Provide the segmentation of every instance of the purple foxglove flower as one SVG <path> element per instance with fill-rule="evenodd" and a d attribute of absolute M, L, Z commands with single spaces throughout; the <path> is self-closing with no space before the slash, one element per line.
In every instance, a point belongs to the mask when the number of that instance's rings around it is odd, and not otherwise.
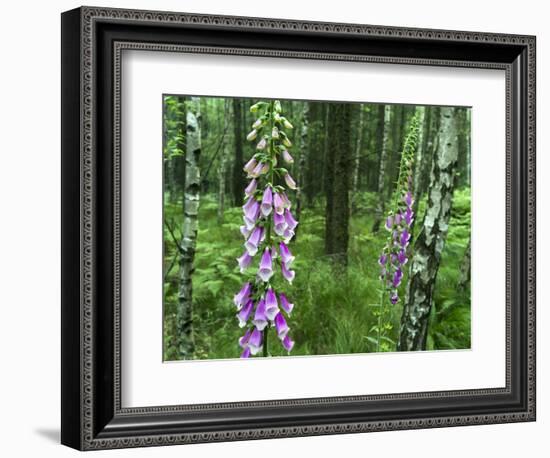
<path fill-rule="evenodd" d="M 265 249 L 260 262 L 260 267 L 258 271 L 258 276 L 265 282 L 269 281 L 273 274 L 272 263 L 271 251 L 269 248 L 265 248 Z"/>
<path fill-rule="evenodd" d="M 387 255 L 383 254 L 381 255 L 380 256 L 378 262 L 381 266 L 386 264 L 387 260 Z"/>
<path fill-rule="evenodd" d="M 277 214 L 282 215 L 284 214 L 285 206 L 280 194 L 276 192 L 275 192 L 273 196 L 273 203 L 275 210 Z"/>
<path fill-rule="evenodd" d="M 382 280 L 386 277 L 387 271 L 385 266 L 383 266 L 381 270 L 380 279 Z"/>
<path fill-rule="evenodd" d="M 391 215 L 386 218 L 385 227 L 387 230 L 391 231 L 393 227 L 393 215 L 392 217 Z"/>
<path fill-rule="evenodd" d="M 250 175 L 258 164 L 258 163 L 254 157 L 253 157 L 246 163 L 243 169 L 248 174 Z"/>
<path fill-rule="evenodd" d="M 295 234 L 295 232 L 289 228 L 287 228 L 284 233 L 283 235 L 284 239 L 282 240 L 286 243 L 288 243 L 291 241 Z"/>
<path fill-rule="evenodd" d="M 293 190 L 296 190 L 297 188 L 296 182 L 294 180 L 290 175 L 289 173 L 286 173 L 284 176 L 285 181 L 288 187 Z"/>
<path fill-rule="evenodd" d="M 239 339 L 239 346 L 243 347 L 241 348 L 246 348 L 247 346 L 247 344 L 251 334 L 251 330 L 249 328 L 244 335 Z"/>
<path fill-rule="evenodd" d="M 281 306 L 290 317 L 292 311 L 294 307 L 294 304 L 289 302 L 285 294 L 283 293 L 279 293 L 279 298 L 281 305 Z"/>
<path fill-rule="evenodd" d="M 294 218 L 291 212 L 287 209 L 285 212 L 285 219 L 288 226 L 290 230 L 294 230 L 298 224 L 298 223 Z"/>
<path fill-rule="evenodd" d="M 256 147 L 259 150 L 264 150 L 267 145 L 267 141 L 265 137 L 263 137 L 258 143 Z"/>
<path fill-rule="evenodd" d="M 391 304 L 394 305 L 399 301 L 399 298 L 397 292 L 395 292 L 391 295 L 390 300 Z"/>
<path fill-rule="evenodd" d="M 262 121 L 261 119 L 257 119 L 253 124 L 253 126 L 252 124 L 253 129 L 257 129 L 262 125 Z"/>
<path fill-rule="evenodd" d="M 244 273 L 245 269 L 251 264 L 252 258 L 245 250 L 245 253 L 239 258 L 237 258 L 238 263 L 240 270 L 241 273 Z"/>
<path fill-rule="evenodd" d="M 261 170 L 261 174 L 266 174 L 268 173 L 270 169 L 270 165 L 267 163 L 263 165 Z"/>
<path fill-rule="evenodd" d="M 264 230 L 263 227 L 256 226 L 246 243 L 244 244 L 245 248 L 250 256 L 254 256 L 257 253 L 259 244 L 260 244 Z"/>
<path fill-rule="evenodd" d="M 251 231 L 246 225 L 242 225 L 241 227 L 240 225 L 240 231 L 244 238 L 247 239 L 249 236 L 251 232 Z"/>
<path fill-rule="evenodd" d="M 247 187 L 246 186 L 245 193 L 246 197 L 250 197 L 255 191 L 257 187 L 257 183 L 256 179 L 252 179 Z"/>
<path fill-rule="evenodd" d="M 285 263 L 281 263 L 282 273 L 284 278 L 291 284 L 295 277 L 295 271 L 291 270 L 289 270 Z"/>
<path fill-rule="evenodd" d="M 280 250 L 281 258 L 282 262 L 289 268 L 295 258 L 290 251 L 288 247 L 284 242 L 280 242 L 279 246 Z"/>
<path fill-rule="evenodd" d="M 248 230 L 252 230 L 254 228 L 255 224 L 260 212 L 260 206 L 259 202 L 252 198 L 250 198 L 248 202 L 243 206 L 244 214 L 244 222 Z"/>
<path fill-rule="evenodd" d="M 284 317 L 282 313 L 279 312 L 275 317 L 274 321 L 275 325 L 275 328 L 278 336 L 281 340 L 285 338 L 289 330 L 289 328 Z"/>
<path fill-rule="evenodd" d="M 260 162 L 259 161 L 249 173 L 248 171 L 248 175 L 251 177 L 255 178 L 259 176 L 262 172 L 262 171 L 264 164 Z"/>
<path fill-rule="evenodd" d="M 405 218 L 405 223 L 409 226 L 411 225 L 414 219 L 414 213 L 410 207 L 407 207 L 405 213 L 404 220 Z"/>
<path fill-rule="evenodd" d="M 406 247 L 408 244 L 411 236 L 407 229 L 404 229 L 400 237 L 400 243 L 402 247 Z"/>
<path fill-rule="evenodd" d="M 277 235 L 282 236 L 283 236 L 285 231 L 288 227 L 285 219 L 284 216 L 279 214 L 275 212 L 273 216 L 274 226 L 274 231 Z"/>
<path fill-rule="evenodd" d="M 408 259 L 406 253 L 407 252 L 403 249 L 402 249 L 398 252 L 397 257 L 397 259 L 401 266 L 407 263 Z"/>
<path fill-rule="evenodd" d="M 291 203 L 286 194 L 284 192 L 280 194 L 281 198 L 283 202 L 284 207 L 288 209 L 290 209 L 291 205 Z"/>
<path fill-rule="evenodd" d="M 251 314 L 253 307 L 253 302 L 250 298 L 246 304 L 242 307 L 238 314 L 236 315 L 239 321 L 239 327 L 243 327 L 246 326 L 248 320 Z"/>
<path fill-rule="evenodd" d="M 248 348 L 249 348 L 252 355 L 256 355 L 262 348 L 262 344 L 263 336 L 262 332 L 255 328 L 252 332 L 252 333 L 248 341 Z"/>
<path fill-rule="evenodd" d="M 257 133 L 258 133 L 256 129 L 253 129 L 252 131 L 248 133 L 246 138 L 247 138 L 248 141 L 252 141 L 257 137 Z"/>
<path fill-rule="evenodd" d="M 279 131 L 277 127 L 275 127 L 277 126 L 273 127 L 271 135 L 273 138 L 278 139 L 279 137 Z"/>
<path fill-rule="evenodd" d="M 414 201 L 411 191 L 408 191 L 405 195 L 403 199 L 407 206 L 407 207 L 411 207 Z"/>
<path fill-rule="evenodd" d="M 400 285 L 403 275 L 401 269 L 397 269 L 394 273 L 393 277 L 392 282 L 393 287 L 396 288 Z"/>
<path fill-rule="evenodd" d="M 284 149 L 282 153 L 283 160 L 289 164 L 293 164 L 294 163 L 294 159 L 286 149 Z"/>
<path fill-rule="evenodd" d="M 402 216 L 401 212 L 397 212 L 394 219 L 394 224 L 399 226 L 402 220 Z"/>
<path fill-rule="evenodd" d="M 236 306 L 240 309 L 248 300 L 250 295 L 251 290 L 251 286 L 250 282 L 246 282 L 243 286 L 239 292 L 234 297 L 233 301 Z"/>
<path fill-rule="evenodd" d="M 249 358 L 251 353 L 251 351 L 249 347 L 247 346 L 243 351 L 240 357 L 241 358 Z"/>
<path fill-rule="evenodd" d="M 273 320 L 279 311 L 277 300 L 276 296 L 272 288 L 269 288 L 266 294 L 265 299 L 265 307 L 266 307 L 265 311 L 266 315 L 269 320 Z"/>
<path fill-rule="evenodd" d="M 282 341 L 283 346 L 290 354 L 290 352 L 294 346 L 295 343 L 292 340 L 287 334 Z"/>
<path fill-rule="evenodd" d="M 266 217 L 271 213 L 273 204 L 273 195 L 271 187 L 267 186 L 264 191 L 261 206 L 261 213 Z"/>
<path fill-rule="evenodd" d="M 268 318 L 266 314 L 266 303 L 264 299 L 262 299 L 257 303 L 255 315 L 253 321 L 253 323 L 258 330 L 261 331 L 267 326 L 268 322 Z"/>

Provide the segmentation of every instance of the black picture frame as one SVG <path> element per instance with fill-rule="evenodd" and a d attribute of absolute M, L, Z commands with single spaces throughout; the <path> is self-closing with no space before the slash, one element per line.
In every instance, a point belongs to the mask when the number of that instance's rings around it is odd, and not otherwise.
<path fill-rule="evenodd" d="M 62 13 L 62 444 L 82 450 L 345 433 L 497 423 L 535 421 L 535 37 L 529 36 L 238 17 L 83 7 Z M 119 140 L 120 54 L 123 49 L 142 49 L 165 51 L 345 60 L 454 67 L 503 69 L 506 73 L 506 327 L 506 388 L 290 400 L 134 408 L 120 407 L 120 147 Z"/>

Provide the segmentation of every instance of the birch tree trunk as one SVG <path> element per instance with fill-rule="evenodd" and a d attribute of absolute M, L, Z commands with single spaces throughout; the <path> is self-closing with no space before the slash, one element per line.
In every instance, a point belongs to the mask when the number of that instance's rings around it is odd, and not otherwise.
<path fill-rule="evenodd" d="M 466 247 L 464 254 L 461 264 L 459 281 L 457 286 L 460 289 L 466 288 L 470 281 L 471 271 L 471 236 Z"/>
<path fill-rule="evenodd" d="M 191 98 L 186 117 L 186 172 L 184 192 L 184 209 L 180 265 L 180 284 L 178 296 L 178 307 L 176 316 L 180 357 L 184 359 L 191 357 L 194 351 L 193 322 L 192 275 L 194 271 L 194 258 L 196 246 L 198 227 L 198 213 L 200 193 L 200 174 L 199 161 L 201 149 L 200 114 L 199 98 Z"/>
<path fill-rule="evenodd" d="M 350 202 L 350 214 L 353 213 L 357 194 L 358 190 L 359 172 L 360 164 L 360 158 L 362 150 L 363 131 L 364 125 L 364 108 L 363 104 L 359 104 L 359 116 L 357 137 L 356 141 L 355 150 L 355 155 L 353 163 L 353 170 L 351 191 Z"/>
<path fill-rule="evenodd" d="M 416 195 L 416 191 L 418 190 L 418 183 L 420 182 L 422 167 L 424 150 L 423 149 L 424 145 L 425 123 L 425 107 L 420 106 L 416 108 L 416 113 L 418 117 L 419 132 L 417 142 L 415 163 L 414 166 L 413 194 Z"/>
<path fill-rule="evenodd" d="M 433 294 L 442 252 L 445 244 L 451 212 L 456 168 L 458 156 L 456 108 L 441 107 L 440 112 L 440 127 L 438 135 L 438 149 L 432 165 L 428 204 L 420 232 L 414 245 L 414 252 L 409 273 L 409 278 L 401 322 L 398 350 L 403 351 L 425 350 L 426 346 L 430 313 L 433 305 Z"/>
<path fill-rule="evenodd" d="M 233 177 L 232 181 L 233 199 L 235 206 L 240 206 L 243 204 L 244 194 L 244 190 L 246 186 L 245 177 L 243 170 L 244 163 L 243 158 L 243 125 L 242 102 L 239 98 L 234 98 L 232 102 L 233 104 L 234 139 L 235 155 L 233 165 Z"/>
<path fill-rule="evenodd" d="M 228 138 L 227 134 L 230 115 L 229 104 L 228 98 L 227 100 L 226 98 L 224 108 L 224 123 L 223 132 L 224 138 L 218 170 L 218 203 L 217 216 L 218 224 L 222 224 L 224 221 L 225 199 L 226 177 L 226 173 L 227 159 L 229 151 Z"/>
<path fill-rule="evenodd" d="M 384 108 L 384 117 L 383 130 L 382 145 L 380 153 L 380 161 L 378 183 L 378 188 L 377 192 L 378 196 L 378 202 L 375 214 L 375 221 L 372 230 L 374 232 L 378 232 L 383 216 L 385 208 L 385 180 L 387 157 L 388 142 L 391 124 L 391 105 L 386 105 Z"/>
<path fill-rule="evenodd" d="M 304 173 L 307 154 L 309 118 L 309 104 L 305 102 L 302 115 L 302 125 L 300 139 L 300 146 L 297 169 L 298 188 L 296 194 L 296 217 L 299 222 L 300 220 L 301 212 L 303 204 L 303 185 L 305 181 Z M 294 241 L 296 240 L 300 224 L 295 229 Z"/>

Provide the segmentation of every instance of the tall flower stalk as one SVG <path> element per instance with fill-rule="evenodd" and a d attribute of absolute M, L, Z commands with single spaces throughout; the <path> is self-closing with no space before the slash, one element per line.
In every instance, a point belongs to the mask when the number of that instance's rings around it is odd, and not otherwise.
<path fill-rule="evenodd" d="M 410 256 L 411 228 L 414 218 L 413 206 L 414 202 L 413 191 L 413 167 L 419 127 L 416 114 L 411 120 L 408 132 L 405 141 L 401 157 L 398 180 L 396 184 L 392 205 L 385 221 L 385 228 L 389 233 L 387 241 L 378 259 L 378 263 L 380 267 L 380 277 L 382 284 L 377 327 L 377 351 L 380 351 L 384 314 L 388 301 L 392 306 L 400 301 L 400 287 L 403 281 L 404 273 L 404 267 Z"/>
<path fill-rule="evenodd" d="M 296 190 L 297 186 L 287 169 L 279 164 L 294 162 L 288 150 L 292 144 L 285 131 L 293 128 L 292 124 L 282 114 L 281 103 L 277 101 L 255 103 L 249 110 L 253 113 L 258 113 L 258 119 L 253 123 L 251 132 L 247 136 L 247 141 L 256 142 L 256 152 L 243 168 L 250 180 L 244 191 L 246 202 L 243 206 L 243 226 L 239 229 L 245 239 L 243 255 L 237 259 L 241 273 L 247 274 L 248 279 L 234 298 L 239 326 L 246 331 L 239 341 L 242 351 L 241 357 L 246 358 L 255 355 L 269 356 L 268 345 L 268 333 L 273 328 L 283 347 L 289 354 L 295 343 L 289 336 L 289 327 L 286 320 L 290 316 L 294 306 L 283 291 L 276 290 L 272 281 L 279 275 L 291 285 L 296 273 L 292 268 L 294 258 L 288 245 L 293 236 L 297 223 L 290 210 L 291 204 L 286 193 L 287 188 Z M 253 263 L 258 266 L 253 273 L 248 274 L 248 269 Z"/>

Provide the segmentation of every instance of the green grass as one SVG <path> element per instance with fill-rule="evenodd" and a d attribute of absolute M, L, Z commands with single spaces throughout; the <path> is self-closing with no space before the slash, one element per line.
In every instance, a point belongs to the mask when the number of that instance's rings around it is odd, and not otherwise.
<path fill-rule="evenodd" d="M 296 341 L 292 356 L 375 352 L 381 287 L 377 259 L 388 233 L 382 229 L 378 234 L 371 233 L 374 196 L 365 192 L 356 199 L 358 207 L 350 222 L 349 264 L 346 271 L 338 271 L 323 254 L 324 242 L 324 215 L 322 205 L 303 210 L 296 240 L 291 246 L 295 259 L 296 279 L 291 287 L 285 281 L 284 290 L 296 307 L 289 321 L 291 337 Z M 216 204 L 212 195 L 201 196 L 199 218 L 200 222 L 193 279 L 195 358 L 206 359 L 236 358 L 240 353 L 237 341 L 244 331 L 238 327 L 232 298 L 240 288 L 245 277 L 239 273 L 235 259 L 242 254 L 244 241 L 239 231 L 242 215 L 240 207 L 226 209 L 224 224 L 219 225 L 216 218 Z M 470 347 L 470 291 L 457 291 L 460 264 L 470 233 L 470 198 L 468 190 L 458 190 L 455 195 L 449 232 L 437 279 L 427 349 L 457 349 Z M 165 280 L 164 360 L 179 359 L 175 347 L 175 316 L 177 300 L 178 268 L 176 263 Z M 396 306 L 389 305 L 385 308 L 382 351 L 394 351 L 398 336 L 402 305 L 400 301 Z M 168 221 L 181 221 L 181 202 L 173 204 L 165 202 L 165 214 Z M 175 245 L 165 229 L 165 269 L 171 265 L 175 255 Z M 286 354 L 272 331 L 269 342 L 270 353 L 275 356 Z M 426 202 L 420 202 L 420 224 Z M 250 269 L 260 260 L 256 257 Z"/>

